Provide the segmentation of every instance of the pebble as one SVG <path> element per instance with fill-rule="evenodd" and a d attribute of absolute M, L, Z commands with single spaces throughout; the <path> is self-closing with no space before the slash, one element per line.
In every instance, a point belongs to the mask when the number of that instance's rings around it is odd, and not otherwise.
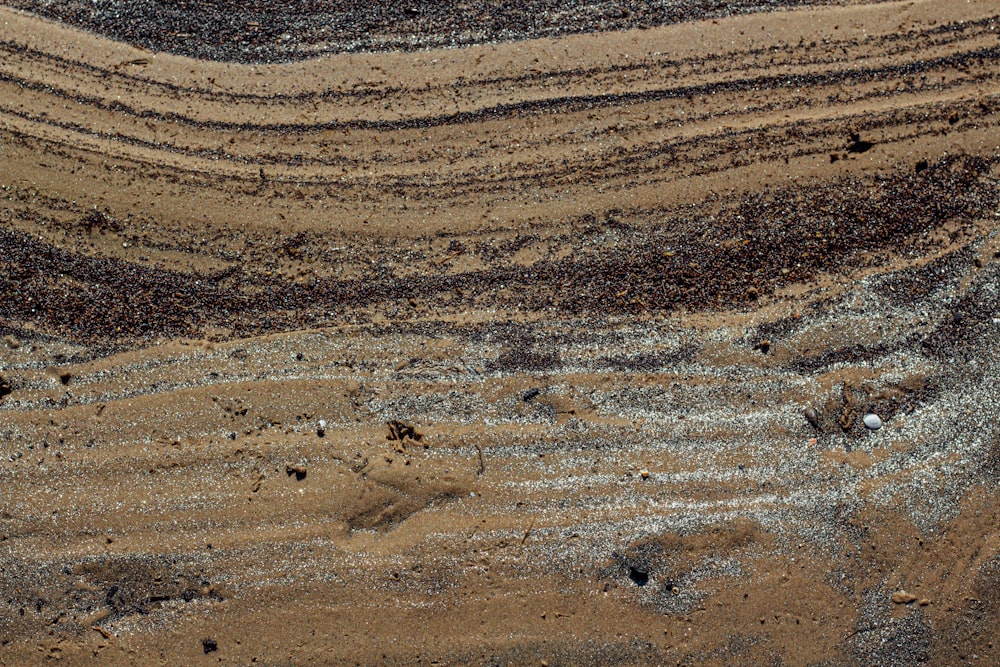
<path fill-rule="evenodd" d="M 650 474 L 650 472 L 646 469 L 642 469 L 639 473 L 642 478 L 645 479 L 649 478 Z"/>
<path fill-rule="evenodd" d="M 907 592 L 904 590 L 900 590 L 893 593 L 891 597 L 891 601 L 896 604 L 910 604 L 916 601 L 918 598 L 917 596 Z"/>
<path fill-rule="evenodd" d="M 882 427 L 882 421 L 879 416 L 872 413 L 868 413 L 863 418 L 863 422 L 866 427 L 871 430 L 876 430 Z"/>
<path fill-rule="evenodd" d="M 287 475 L 290 476 L 294 475 L 297 481 L 302 481 L 307 476 L 307 466 L 304 464 L 287 464 L 285 470 Z"/>
<path fill-rule="evenodd" d="M 813 407 L 809 407 L 804 410 L 804 415 L 807 421 L 816 429 L 820 429 L 820 416 L 817 410 Z"/>
<path fill-rule="evenodd" d="M 318 437 L 324 437 L 327 424 L 324 419 L 320 419 L 317 424 L 316 432 Z"/>

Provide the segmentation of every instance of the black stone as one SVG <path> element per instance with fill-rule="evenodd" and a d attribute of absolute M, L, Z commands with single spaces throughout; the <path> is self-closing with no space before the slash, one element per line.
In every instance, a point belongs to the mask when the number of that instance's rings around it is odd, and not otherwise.
<path fill-rule="evenodd" d="M 638 586 L 643 587 L 647 585 L 649 580 L 649 573 L 635 567 L 629 567 L 629 571 L 628 574 L 630 579 Z"/>
<path fill-rule="evenodd" d="M 804 410 L 804 415 L 806 419 L 815 429 L 820 430 L 821 428 L 820 420 L 820 416 L 817 410 L 813 407 L 809 407 Z"/>

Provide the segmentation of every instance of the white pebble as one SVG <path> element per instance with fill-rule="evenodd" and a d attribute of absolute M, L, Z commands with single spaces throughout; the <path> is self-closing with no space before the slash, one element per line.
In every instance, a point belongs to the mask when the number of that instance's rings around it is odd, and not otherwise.
<path fill-rule="evenodd" d="M 869 429 L 874 430 L 881 428 L 882 424 L 880 417 L 872 413 L 864 415 L 863 421 L 864 425 Z"/>

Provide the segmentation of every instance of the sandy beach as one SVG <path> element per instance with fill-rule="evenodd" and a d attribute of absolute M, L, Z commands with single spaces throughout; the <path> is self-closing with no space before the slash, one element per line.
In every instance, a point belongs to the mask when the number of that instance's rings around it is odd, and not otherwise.
<path fill-rule="evenodd" d="M 359 6 L 150 3 L 4 1 L 0 17 L 0 665 L 309 665 L 1000 665 L 1000 7 L 989 1 L 709 3 L 573 2 Z"/>

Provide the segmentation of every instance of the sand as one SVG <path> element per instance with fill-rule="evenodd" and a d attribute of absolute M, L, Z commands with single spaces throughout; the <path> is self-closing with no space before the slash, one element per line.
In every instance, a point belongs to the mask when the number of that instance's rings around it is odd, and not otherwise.
<path fill-rule="evenodd" d="M 1000 390 L 1000 66 L 1000 12 L 994 2 L 911 1 L 752 8 L 722 14 L 711 4 L 652 19 L 645 4 L 592 25 L 584 5 L 553 3 L 545 22 L 518 26 L 508 17 L 449 48 L 444 24 L 476 22 L 447 5 L 386 33 L 245 40 L 223 33 L 215 47 L 184 48 L 174 30 L 156 42 L 143 15 L 108 25 L 69 1 L 46 5 L 47 18 L 0 6 L 0 664 L 140 664 L 829 665 L 1000 664 Z M 302 25 L 313 9 L 304 7 L 282 29 Z M 190 9 L 190 26 L 218 19 Z M 863 426 L 868 412 L 881 417 L 878 431 Z M 358 21 L 388 10 L 374 3 Z"/>

